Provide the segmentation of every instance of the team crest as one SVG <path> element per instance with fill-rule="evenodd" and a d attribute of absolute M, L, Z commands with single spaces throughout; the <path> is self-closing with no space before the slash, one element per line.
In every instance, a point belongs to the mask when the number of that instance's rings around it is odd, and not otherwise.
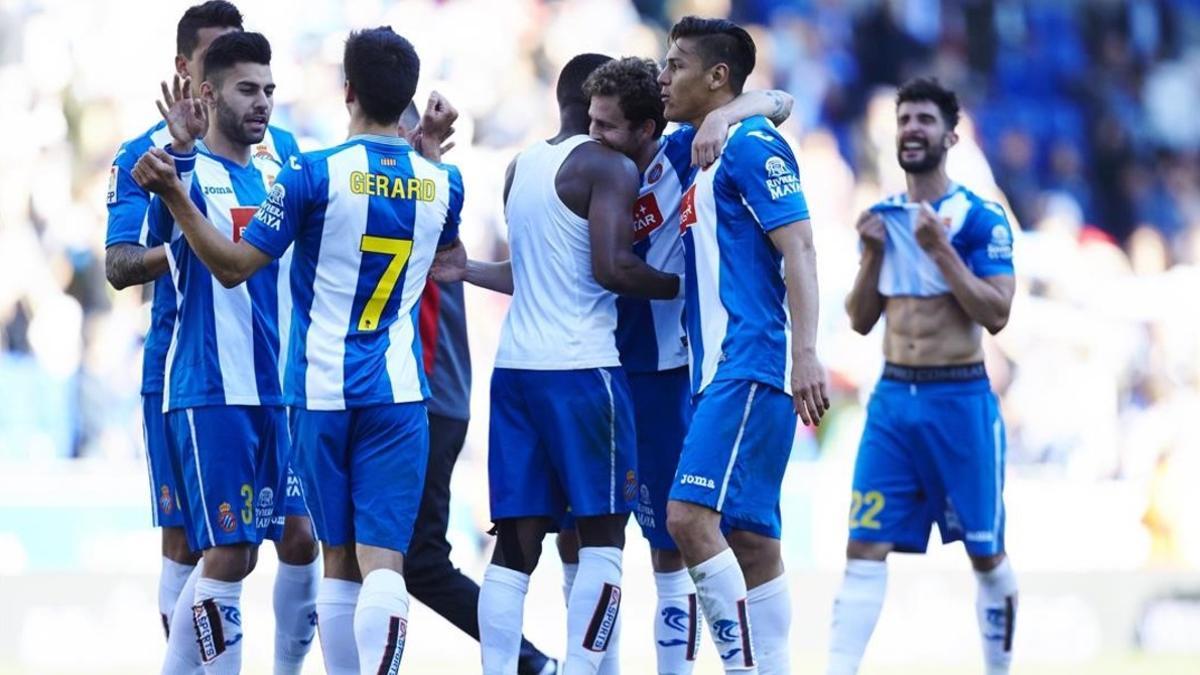
<path fill-rule="evenodd" d="M 172 512 L 174 504 L 169 487 L 164 483 L 160 488 L 160 495 L 158 501 L 160 509 L 164 515 L 170 515 Z"/>
<path fill-rule="evenodd" d="M 647 178 L 649 184 L 654 184 L 662 177 L 663 171 L 663 166 L 661 162 L 658 162 L 651 170 Z"/>
<path fill-rule="evenodd" d="M 623 492 L 624 497 L 627 502 L 633 502 L 638 496 L 638 486 L 635 471 L 629 469 L 626 474 Z"/>
<path fill-rule="evenodd" d="M 223 502 L 218 506 L 219 510 L 217 520 L 218 525 L 224 532 L 233 532 L 237 524 L 235 515 L 231 510 L 231 505 L 227 502 Z"/>
<path fill-rule="evenodd" d="M 282 164 L 277 157 L 272 153 L 270 147 L 265 144 L 260 144 L 255 147 L 254 154 L 254 158 L 257 159 L 270 161 L 278 165 Z"/>

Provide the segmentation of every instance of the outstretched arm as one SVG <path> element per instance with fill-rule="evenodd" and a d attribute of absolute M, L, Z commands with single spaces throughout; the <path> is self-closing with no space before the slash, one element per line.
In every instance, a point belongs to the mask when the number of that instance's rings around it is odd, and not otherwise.
<path fill-rule="evenodd" d="M 709 113 L 698 129 L 692 144 L 692 165 L 706 167 L 713 163 L 721 153 L 728 135 L 729 127 L 750 117 L 761 115 L 766 116 L 776 127 L 787 120 L 790 115 L 794 100 L 791 95 L 780 90 L 744 92 L 731 101 Z"/>
<path fill-rule="evenodd" d="M 218 231 L 197 208 L 190 198 L 176 172 L 174 159 L 164 151 L 154 148 L 147 152 L 138 162 L 133 171 L 134 179 L 149 191 L 157 194 L 171 213 L 192 249 L 223 286 L 230 288 L 243 282 L 259 269 L 271 262 L 272 258 L 244 240 L 235 243 Z"/>

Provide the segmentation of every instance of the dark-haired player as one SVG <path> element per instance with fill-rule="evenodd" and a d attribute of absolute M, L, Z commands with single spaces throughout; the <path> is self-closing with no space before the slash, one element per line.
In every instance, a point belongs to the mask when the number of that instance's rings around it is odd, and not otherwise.
<path fill-rule="evenodd" d="M 143 370 L 143 412 L 148 465 L 153 495 L 155 520 L 163 529 L 163 571 L 160 578 L 159 608 L 168 637 L 167 672 L 195 672 L 201 665 L 192 637 L 191 598 L 198 575 L 194 566 L 200 553 L 191 551 L 183 527 L 182 497 L 170 464 L 162 401 L 164 363 L 176 316 L 175 290 L 167 272 L 165 249 L 144 224 L 149 195 L 129 175 L 135 161 L 150 147 L 161 147 L 172 141 L 165 123 L 161 121 L 144 134 L 123 144 L 112 165 L 108 197 L 109 218 L 106 257 L 108 279 L 117 288 L 155 281 L 150 328 L 146 337 Z M 315 561 L 317 550 L 296 484 L 288 484 L 285 537 L 275 544 L 281 563 L 274 583 L 276 674 L 299 672 L 313 639 L 316 586 L 319 569 Z M 189 8 L 177 23 L 175 72 L 199 86 L 204 55 L 214 38 L 242 29 L 242 16 L 235 6 L 222 0 L 213 0 Z M 298 151 L 293 137 L 286 132 L 270 125 L 254 149 L 255 162 L 270 182 L 279 171 L 287 157 Z M 175 641 L 169 640 L 172 629 L 177 633 Z M 177 603 L 182 591 L 185 601 Z"/>
<path fill-rule="evenodd" d="M 690 674 L 697 651 L 699 626 L 695 587 L 667 527 L 666 503 L 687 429 L 691 403 L 687 348 L 682 326 L 684 298 L 651 300 L 620 296 L 617 301 L 617 345 L 632 394 L 637 441 L 638 497 L 634 513 L 650 546 L 658 599 L 655 611 L 653 635 L 659 674 Z M 663 104 L 657 80 L 660 70 L 652 60 L 630 57 L 608 62 L 592 73 L 583 85 L 590 102 L 591 136 L 634 160 L 640 176 L 639 195 L 633 211 L 633 247 L 635 254 L 656 269 L 682 275 L 686 261 L 678 214 L 684 186 L 688 184 L 696 162 L 705 163 L 705 152 L 720 153 L 729 126 L 754 115 L 767 115 L 776 125 L 787 119 L 792 98 L 781 91 L 745 92 L 707 116 L 700 130 L 687 125 L 664 137 Z M 576 566 L 565 562 L 564 577 L 570 586 Z M 566 537 L 558 538 L 564 560 L 570 559 L 573 551 L 562 551 Z M 615 658 L 615 643 L 605 661 Z"/>
<path fill-rule="evenodd" d="M 425 161 L 398 135 L 397 124 L 417 85 L 419 60 L 410 43 L 386 27 L 351 33 L 344 50 L 345 98 L 350 115 L 350 139 L 335 148 L 294 156 L 237 242 L 218 234 L 182 192 L 167 161 L 158 153 L 143 160 L 166 187 L 164 198 L 196 253 L 226 287 L 250 280 L 294 244 L 292 280 L 295 319 L 285 382 L 296 462 L 323 549 L 326 575 L 318 598 L 322 645 L 328 673 L 396 673 L 403 655 L 409 602 L 402 571 L 423 482 L 427 451 L 426 387 L 416 332 L 418 298 L 436 250 L 455 241 L 463 194 L 461 179 L 456 168 Z"/>
<path fill-rule="evenodd" d="M 789 594 L 780 553 L 780 489 L 799 415 L 806 424 L 817 424 L 827 406 L 824 375 L 815 353 L 818 293 L 811 228 L 795 159 L 787 143 L 766 118 L 758 116 L 731 127 L 722 155 L 707 169 L 696 173 L 683 195 L 680 219 L 686 250 L 686 319 L 694 410 L 667 505 L 668 528 L 694 580 L 702 609 L 726 671 L 788 673 Z M 698 126 L 706 115 L 739 95 L 755 61 L 755 46 L 747 32 L 729 21 L 686 17 L 672 28 L 665 69 L 660 77 L 667 119 Z"/>
<path fill-rule="evenodd" d="M 1005 511 L 1002 498 L 1005 458 L 1004 427 L 983 363 L 982 330 L 995 334 L 1007 324 L 1014 291 L 1011 229 L 1003 210 L 950 180 L 945 169 L 947 151 L 955 144 L 959 107 L 955 94 L 931 79 L 914 79 L 900 88 L 897 97 L 897 160 L 906 174 L 907 191 L 880 202 L 860 216 L 857 225 L 862 246 L 860 269 L 846 304 L 854 330 L 865 335 L 885 315 L 885 368 L 871 399 L 854 472 L 846 575 L 835 603 L 828 674 L 855 674 L 881 610 L 886 586 L 886 558 L 889 552 L 925 552 L 932 524 L 936 522 L 944 542 L 963 540 L 978 580 L 977 612 L 988 674 L 1009 672 L 1018 586 L 1004 550 Z"/>

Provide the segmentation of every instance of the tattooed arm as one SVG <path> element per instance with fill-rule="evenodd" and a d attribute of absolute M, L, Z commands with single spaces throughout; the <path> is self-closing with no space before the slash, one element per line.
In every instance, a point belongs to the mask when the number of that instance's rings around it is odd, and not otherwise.
<path fill-rule="evenodd" d="M 117 243 L 107 248 L 105 254 L 105 267 L 107 280 L 115 289 L 120 290 L 130 286 L 144 284 L 156 279 L 167 271 L 168 267 L 165 249 L 163 246 L 147 247 L 131 243 Z"/>

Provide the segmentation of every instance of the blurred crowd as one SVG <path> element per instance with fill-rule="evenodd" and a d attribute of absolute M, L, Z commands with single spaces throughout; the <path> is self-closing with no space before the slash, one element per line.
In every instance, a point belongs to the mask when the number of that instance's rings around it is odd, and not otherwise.
<path fill-rule="evenodd" d="M 951 177 L 985 196 L 1002 201 L 1021 230 L 1016 245 L 1019 291 L 1009 327 L 987 343 L 989 368 L 1008 423 L 1010 480 L 1052 478 L 1084 483 L 1117 480 L 1136 487 L 1149 564 L 1200 566 L 1200 519 L 1184 497 L 1200 473 L 1200 288 L 1200 3 L 1195 0 L 559 0 L 362 0 L 296 5 L 280 0 L 242 2 L 247 29 L 262 31 L 272 42 L 277 90 L 274 123 L 294 131 L 305 150 L 336 142 L 345 134 L 340 68 L 342 39 L 354 27 L 389 24 L 413 41 L 423 61 L 419 96 L 437 88 L 462 111 L 449 161 L 461 165 L 466 184 L 463 238 L 475 257 L 505 255 L 500 195 L 504 167 L 515 151 L 557 126 L 552 87 L 560 64 L 581 50 L 662 58 L 671 21 L 684 14 L 727 15 L 751 28 L 760 52 L 749 86 L 783 88 L 796 98 L 792 118 L 782 127 L 796 147 L 816 229 L 822 306 L 819 349 L 836 391 L 836 410 L 817 436 L 802 431 L 793 459 L 834 465 L 852 463 L 865 400 L 880 368 L 879 335 L 854 336 L 841 308 L 859 261 L 853 224 L 860 210 L 905 186 L 894 148 L 894 85 L 915 74 L 933 74 L 959 91 L 966 111 L 950 161 Z M 61 457 L 133 462 L 140 457 L 140 343 L 148 321 L 147 295 L 137 288 L 116 293 L 104 282 L 103 249 L 108 166 L 118 145 L 155 122 L 158 81 L 172 74 L 174 24 L 188 2 L 0 0 L 0 300 L 0 462 L 34 463 Z M 469 296 L 476 389 L 474 422 L 465 465 L 482 476 L 487 380 L 505 299 L 474 291 Z"/>

